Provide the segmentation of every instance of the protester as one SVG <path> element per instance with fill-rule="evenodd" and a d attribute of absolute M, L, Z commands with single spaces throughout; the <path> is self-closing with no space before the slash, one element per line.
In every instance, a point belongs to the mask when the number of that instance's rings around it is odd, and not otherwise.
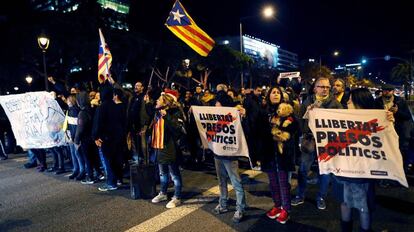
<path fill-rule="evenodd" d="M 316 107 L 328 109 L 342 109 L 342 105 L 330 94 L 331 87 L 329 78 L 325 77 L 322 77 L 315 81 L 314 92 L 315 94 L 306 98 L 301 107 L 301 118 L 305 115 L 306 111 Z M 311 166 L 316 157 L 315 145 L 312 145 L 310 149 L 305 151 L 302 145 L 302 151 L 298 173 L 298 185 L 296 198 L 292 199 L 291 205 L 296 206 L 304 203 L 304 200 L 307 182 L 307 176 Z M 322 210 L 326 209 L 325 199 L 327 195 L 330 179 L 330 175 L 322 174 L 324 175 L 319 175 L 319 191 L 317 195 L 316 202 L 317 208 Z M 312 140 L 313 137 L 309 128 L 307 119 L 303 119 L 299 121 L 301 124 L 303 135 L 302 134 L 303 140 Z"/>
<path fill-rule="evenodd" d="M 228 212 L 228 207 L 227 203 L 228 199 L 227 178 L 230 178 L 231 183 L 236 193 L 236 211 L 232 217 L 233 222 L 238 223 L 243 219 L 244 213 L 246 206 L 246 199 L 245 194 L 239 173 L 238 172 L 238 157 L 230 156 L 220 156 L 215 154 L 214 159 L 216 171 L 219 183 L 220 195 L 219 204 L 214 208 L 213 212 L 216 214 L 220 214 Z M 234 107 L 233 99 L 222 90 L 217 93 L 216 102 L 216 107 L 222 107 L 220 106 L 230 107 Z"/>
<path fill-rule="evenodd" d="M 69 146 L 72 160 L 73 168 L 72 173 L 69 177 L 69 179 L 74 179 L 79 176 L 85 176 L 85 162 L 83 158 L 79 152 L 74 142 L 76 134 L 78 122 L 78 115 L 80 110 L 77 104 L 76 95 L 69 95 L 67 99 L 68 108 L 68 112 L 66 118 L 68 126 L 68 131 L 66 132 L 69 138 Z"/>
<path fill-rule="evenodd" d="M 395 122 L 395 129 L 399 137 L 399 147 L 403 157 L 403 161 L 405 170 L 408 171 L 408 168 L 413 165 L 408 162 L 409 145 L 411 128 L 413 127 L 413 120 L 409 109 L 406 101 L 402 98 L 395 95 L 395 87 L 389 84 L 385 84 L 382 88 L 382 96 L 375 99 L 375 104 L 377 108 L 381 109 L 385 109 L 390 111 L 394 114 Z"/>
<path fill-rule="evenodd" d="M 332 88 L 333 94 L 336 99 L 343 107 L 345 110 L 347 107 L 347 103 L 349 99 L 349 93 L 346 92 L 346 84 L 344 80 L 340 78 L 338 78 L 333 81 L 333 85 Z"/>
<path fill-rule="evenodd" d="M 343 190 L 338 197 L 341 201 L 341 228 L 343 232 L 351 232 L 353 227 L 352 222 L 352 208 L 356 208 L 359 213 L 360 219 L 360 232 L 371 231 L 372 217 L 375 197 L 374 188 L 374 183 L 373 179 L 357 178 L 335 177 L 343 184 Z M 360 88 L 352 90 L 348 102 L 348 109 L 374 109 L 377 107 L 371 103 L 375 100 L 369 90 L 364 88 Z M 394 121 L 393 113 L 387 110 L 387 119 L 390 121 Z"/>
<path fill-rule="evenodd" d="M 128 128 L 133 144 L 133 157 L 137 162 L 142 162 L 144 158 L 143 148 L 142 143 L 147 141 L 142 141 L 143 138 L 142 133 L 146 130 L 144 122 L 142 122 L 146 119 L 142 117 L 142 109 L 144 105 L 143 99 L 145 94 L 144 91 L 144 87 L 142 83 L 138 81 L 135 85 L 133 98 L 130 104 L 129 111 L 128 124 L 129 128 Z"/>
<path fill-rule="evenodd" d="M 174 195 L 170 201 L 166 205 L 167 208 L 174 208 L 180 205 L 181 203 L 182 180 L 177 159 L 180 151 L 177 143 L 176 142 L 180 136 L 181 130 L 180 125 L 183 118 L 183 115 L 181 107 L 177 100 L 178 92 L 174 90 L 165 90 L 158 99 L 155 107 L 156 111 L 153 122 L 151 123 L 152 135 L 151 147 L 153 148 L 156 154 L 159 172 L 161 188 L 159 194 L 152 199 L 152 203 L 157 203 L 168 200 L 167 191 L 169 179 L 168 175 L 169 173 L 174 184 Z"/>
<path fill-rule="evenodd" d="M 267 173 L 269 180 L 269 186 L 274 206 L 266 215 L 272 219 L 276 219 L 279 223 L 284 224 L 287 222 L 291 208 L 290 185 L 288 181 L 289 177 L 289 171 L 295 171 L 294 157 L 294 137 L 297 127 L 297 123 L 293 115 L 293 107 L 286 103 L 282 103 L 284 98 L 281 89 L 275 86 L 270 89 L 265 99 L 267 102 L 267 107 L 262 117 L 262 122 L 266 122 L 265 125 L 260 125 L 264 130 L 261 137 L 255 139 L 262 139 L 265 153 L 261 162 L 263 171 Z"/>

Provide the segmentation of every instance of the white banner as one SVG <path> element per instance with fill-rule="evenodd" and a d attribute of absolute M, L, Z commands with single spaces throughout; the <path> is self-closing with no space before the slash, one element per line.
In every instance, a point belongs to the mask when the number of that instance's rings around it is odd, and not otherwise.
<path fill-rule="evenodd" d="M 409 187 L 403 169 L 402 156 L 399 149 L 398 136 L 394 128 L 393 123 L 387 120 L 385 110 L 352 110 L 314 109 L 309 111 L 309 126 L 313 133 L 316 143 L 316 148 L 318 155 L 320 174 L 327 174 L 331 173 L 337 176 L 356 178 L 387 179 L 399 181 L 403 186 Z"/>
<path fill-rule="evenodd" d="M 235 107 L 216 107 L 192 106 L 192 111 L 194 115 L 200 136 L 202 141 L 203 147 L 211 149 L 216 155 L 223 156 L 238 156 L 249 157 L 248 148 L 244 133 L 242 127 L 239 112 Z"/>
<path fill-rule="evenodd" d="M 8 118 L 11 123 L 13 132 L 15 136 L 18 145 L 19 145 L 25 149 L 36 148 L 48 148 L 56 146 L 64 145 L 66 141 L 62 127 L 65 117 L 64 113 L 56 101 L 52 97 L 50 93 L 44 92 L 31 92 L 29 93 L 13 95 L 0 96 L 0 102 Z"/>
<path fill-rule="evenodd" d="M 279 79 L 288 78 L 290 79 L 295 78 L 299 78 L 300 76 L 300 72 L 284 72 L 280 73 L 278 77 Z"/>

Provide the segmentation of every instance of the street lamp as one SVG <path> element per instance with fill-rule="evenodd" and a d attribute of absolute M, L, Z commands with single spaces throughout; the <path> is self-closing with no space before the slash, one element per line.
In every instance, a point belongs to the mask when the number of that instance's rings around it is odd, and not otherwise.
<path fill-rule="evenodd" d="M 25 79 L 26 81 L 29 85 L 30 86 L 33 80 L 33 79 L 29 74 Z"/>
<path fill-rule="evenodd" d="M 240 51 L 242 55 L 243 53 L 243 28 L 242 21 L 247 19 L 250 18 L 254 18 L 259 16 L 255 15 L 253 16 L 251 16 L 241 17 L 239 21 L 240 22 L 239 26 L 240 38 Z M 266 6 L 262 9 L 262 16 L 267 19 L 272 18 L 273 18 L 275 14 L 274 7 L 270 5 Z M 241 71 L 241 88 L 244 88 L 243 82 L 244 78 L 243 68 Z"/>
<path fill-rule="evenodd" d="M 328 56 L 326 55 L 320 55 L 319 58 L 319 75 L 318 75 L 320 78 L 321 74 L 322 58 L 322 56 Z M 331 54 L 335 57 L 338 57 L 340 54 L 340 52 L 336 50 L 337 51 L 335 51 Z"/>
<path fill-rule="evenodd" d="M 41 50 L 42 50 L 43 56 L 43 61 L 44 75 L 45 87 L 46 91 L 49 91 L 48 81 L 46 67 L 46 58 L 45 56 L 47 48 L 48 50 L 50 40 L 49 39 L 49 38 L 43 35 L 42 35 L 37 38 L 38 44 Z"/>

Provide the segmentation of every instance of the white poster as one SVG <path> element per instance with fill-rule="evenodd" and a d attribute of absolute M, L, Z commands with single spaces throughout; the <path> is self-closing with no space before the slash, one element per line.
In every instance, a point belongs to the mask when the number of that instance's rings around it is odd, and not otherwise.
<path fill-rule="evenodd" d="M 295 78 L 299 78 L 300 76 L 300 72 L 283 72 L 279 74 L 278 78 L 281 79 L 286 79 L 286 78 L 290 79 Z"/>
<path fill-rule="evenodd" d="M 409 187 L 403 169 L 402 156 L 399 149 L 398 136 L 394 128 L 393 123 L 387 120 L 385 110 L 352 110 L 314 109 L 309 111 L 309 126 L 313 133 L 316 143 L 320 173 L 325 174 L 331 173 L 337 176 L 356 178 L 387 179 L 399 181 L 403 186 Z"/>
<path fill-rule="evenodd" d="M 235 107 L 216 107 L 196 106 L 192 106 L 192 110 L 195 118 L 198 129 L 202 142 L 204 148 L 208 148 L 213 151 L 216 155 L 223 156 L 236 156 L 249 157 L 248 152 L 248 147 L 242 127 L 239 112 Z"/>
<path fill-rule="evenodd" d="M 50 148 L 56 146 L 64 145 L 66 141 L 62 127 L 65 117 L 64 113 L 56 101 L 52 97 L 50 93 L 44 92 L 28 92 L 30 93 L 21 94 L 0 96 L 0 102 L 12 126 L 12 129 L 18 145 L 25 149 L 36 148 Z"/>

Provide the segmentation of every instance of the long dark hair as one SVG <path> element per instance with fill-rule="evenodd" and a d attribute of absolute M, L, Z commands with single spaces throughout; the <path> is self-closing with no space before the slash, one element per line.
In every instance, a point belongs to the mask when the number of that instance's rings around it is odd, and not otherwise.
<path fill-rule="evenodd" d="M 266 104 L 266 108 L 268 111 L 269 112 L 275 112 L 275 111 L 280 103 L 284 102 L 284 99 L 282 89 L 278 86 L 272 86 L 267 93 L 265 98 Z M 273 89 L 278 89 L 280 93 L 281 97 L 280 98 L 280 102 L 276 104 L 272 104 L 270 100 L 270 95 Z"/>
<path fill-rule="evenodd" d="M 364 109 L 375 109 L 374 99 L 370 91 L 366 88 L 359 88 L 351 90 L 351 99 L 353 103 L 357 108 Z"/>

